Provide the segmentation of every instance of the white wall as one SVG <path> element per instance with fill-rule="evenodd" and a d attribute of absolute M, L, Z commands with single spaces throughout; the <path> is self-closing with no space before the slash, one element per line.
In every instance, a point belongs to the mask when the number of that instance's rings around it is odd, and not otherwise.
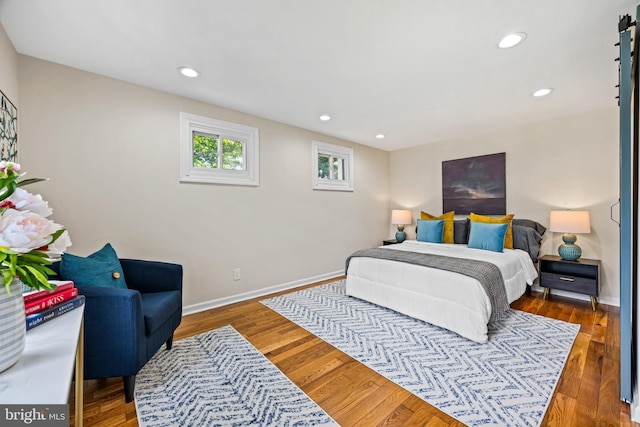
<path fill-rule="evenodd" d="M 619 226 L 610 219 L 610 208 L 619 198 L 618 130 L 617 107 L 605 109 L 448 141 L 401 150 L 390 153 L 390 187 L 391 207 L 411 209 L 415 217 L 422 210 L 435 214 L 442 214 L 442 161 L 501 152 L 506 152 L 507 211 L 519 218 L 533 219 L 548 227 L 550 211 L 556 209 L 581 209 L 590 210 L 592 233 L 578 236 L 578 243 L 583 251 L 583 257 L 602 259 L 602 275 L 601 302 L 619 306 Z M 555 254 L 561 242 L 561 234 L 547 232 L 542 245 L 542 254 Z M 414 227 L 407 227 L 408 235 L 413 236 Z"/>
<path fill-rule="evenodd" d="M 18 56 L 14 48 L 3 27 L 0 24 L 0 89 L 15 107 L 19 108 L 18 89 Z"/>
<path fill-rule="evenodd" d="M 111 241 L 120 256 L 176 262 L 185 266 L 184 304 L 188 306 L 333 273 L 343 273 L 345 258 L 354 250 L 379 244 L 387 235 L 390 213 L 388 209 L 389 153 L 263 119 L 25 56 L 19 56 L 20 88 L 21 98 L 19 150 L 23 168 L 32 176 L 49 177 L 51 181 L 30 187 L 42 193 L 54 210 L 54 218 L 69 229 L 73 243 L 69 253 L 87 255 Z M 258 127 L 260 131 L 260 187 L 251 187 L 179 183 L 179 115 L 181 111 Z M 311 186 L 311 140 L 354 147 L 355 192 L 312 191 Z M 231 271 L 240 267 L 242 279 L 235 282 Z"/>

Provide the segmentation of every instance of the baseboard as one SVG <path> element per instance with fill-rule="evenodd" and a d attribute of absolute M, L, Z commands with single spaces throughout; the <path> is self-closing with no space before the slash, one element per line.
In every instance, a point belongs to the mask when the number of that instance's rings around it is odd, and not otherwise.
<path fill-rule="evenodd" d="M 587 295 L 565 291 L 553 289 L 549 291 L 553 295 L 561 296 L 580 300 L 590 302 L 590 297 Z M 620 306 L 620 302 L 619 298 L 598 297 L 598 303 L 619 307 Z M 545 288 L 541 287 L 537 285 L 532 286 L 532 291 L 543 292 Z"/>
<path fill-rule="evenodd" d="M 344 275 L 344 271 L 342 270 L 307 278 L 253 291 L 222 298 L 185 306 L 183 308 L 183 316 L 196 313 L 215 308 L 243 301 L 286 290 L 337 277 Z"/>

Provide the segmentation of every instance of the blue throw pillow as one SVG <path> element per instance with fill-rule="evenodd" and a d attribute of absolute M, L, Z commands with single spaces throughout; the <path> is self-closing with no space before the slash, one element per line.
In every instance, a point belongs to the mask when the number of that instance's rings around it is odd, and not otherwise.
<path fill-rule="evenodd" d="M 444 226 L 445 220 L 417 220 L 417 241 L 436 243 L 442 243 L 443 241 Z"/>
<path fill-rule="evenodd" d="M 497 252 L 503 252 L 506 232 L 509 224 L 484 223 L 472 221 L 468 245 L 469 248 L 473 248 L 487 250 Z"/>
<path fill-rule="evenodd" d="M 87 257 L 82 257 L 66 253 L 62 257 L 60 264 L 60 274 L 63 280 L 72 280 L 76 286 L 110 287 L 119 288 L 127 288 L 122 268 L 117 255 L 115 251 L 108 242 L 103 248 Z"/>

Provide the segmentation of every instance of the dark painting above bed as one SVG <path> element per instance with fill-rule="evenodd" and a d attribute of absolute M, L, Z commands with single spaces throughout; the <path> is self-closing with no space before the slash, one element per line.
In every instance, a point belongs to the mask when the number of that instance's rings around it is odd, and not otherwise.
<path fill-rule="evenodd" d="M 443 212 L 455 211 L 456 215 L 474 213 L 485 215 L 497 215 L 506 214 L 506 190 L 505 167 L 505 152 L 487 155 L 446 161 L 442 161 L 442 176 Z"/>

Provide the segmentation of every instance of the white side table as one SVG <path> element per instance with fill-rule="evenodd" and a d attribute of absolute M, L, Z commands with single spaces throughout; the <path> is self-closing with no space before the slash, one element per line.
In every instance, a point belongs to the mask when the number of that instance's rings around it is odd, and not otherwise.
<path fill-rule="evenodd" d="M 83 423 L 83 366 L 84 332 L 83 321 L 84 305 L 27 331 L 25 351 L 19 361 L 13 366 L 0 374 L 0 404 L 67 404 L 75 366 L 75 426 L 81 427 Z"/>

